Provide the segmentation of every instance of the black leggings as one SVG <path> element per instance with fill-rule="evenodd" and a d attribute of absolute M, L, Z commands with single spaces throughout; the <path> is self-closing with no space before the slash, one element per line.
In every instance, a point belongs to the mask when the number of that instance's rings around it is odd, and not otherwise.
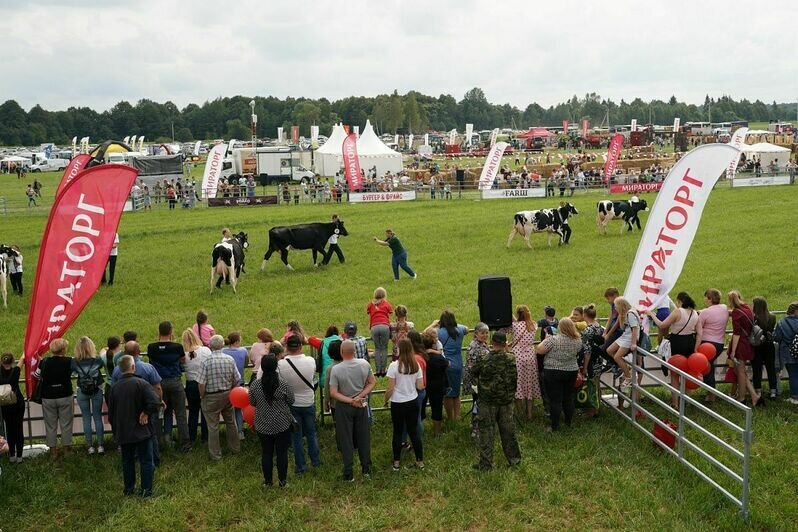
<path fill-rule="evenodd" d="M 2 407 L 2 416 L 6 427 L 7 444 L 8 442 L 10 456 L 22 457 L 23 445 L 24 445 L 23 424 L 25 410 L 23 406 L 17 404 Z"/>
<path fill-rule="evenodd" d="M 291 442 L 291 428 L 273 435 L 269 435 L 258 433 L 261 443 L 262 451 L 261 455 L 263 476 L 266 484 L 270 486 L 273 482 L 273 461 L 276 449 L 276 458 L 279 483 L 285 483 L 287 479 L 288 461 L 288 449 Z"/>
<path fill-rule="evenodd" d="M 399 461 L 401 457 L 403 434 L 406 429 L 412 443 L 415 456 L 417 461 L 423 461 L 423 446 L 422 441 L 417 431 L 418 427 L 418 420 L 419 408 L 417 399 L 401 403 L 391 402 L 390 408 L 393 427 L 392 449 L 394 461 Z"/>
<path fill-rule="evenodd" d="M 549 408 L 552 430 L 558 430 L 560 423 L 560 413 L 564 411 L 565 424 L 570 427 L 575 409 L 575 394 L 574 383 L 577 375 L 577 371 L 565 371 L 546 369 L 544 371 L 544 381 L 546 388 L 549 401 Z"/>
<path fill-rule="evenodd" d="M 768 382 L 770 391 L 776 391 L 778 375 L 775 368 L 775 348 L 773 343 L 765 341 L 762 345 L 754 347 L 754 357 L 751 363 L 753 371 L 753 383 L 756 390 L 762 390 L 762 371 L 763 367 L 767 370 Z"/>
<path fill-rule="evenodd" d="M 445 393 L 444 389 L 436 390 L 428 387 L 427 394 L 427 399 L 429 403 L 431 411 L 431 419 L 434 421 L 442 421 L 443 417 L 443 400 Z"/>

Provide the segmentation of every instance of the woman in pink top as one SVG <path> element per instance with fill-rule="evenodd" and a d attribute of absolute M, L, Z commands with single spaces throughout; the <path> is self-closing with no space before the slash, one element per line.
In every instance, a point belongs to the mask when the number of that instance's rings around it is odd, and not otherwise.
<path fill-rule="evenodd" d="M 712 363 L 712 371 L 702 379 L 709 386 L 716 388 L 714 365 L 724 350 L 726 324 L 730 315 L 725 304 L 720 303 L 721 295 L 719 291 L 713 288 L 704 292 L 704 300 L 706 308 L 699 313 L 699 318 L 696 327 L 696 346 L 706 343 L 712 343 L 716 350 L 716 356 Z M 709 403 L 714 401 L 714 395 L 707 395 L 704 402 Z"/>
<path fill-rule="evenodd" d="M 745 402 L 746 390 L 751 394 L 752 405 L 765 406 L 762 398 L 757 393 L 747 371 L 747 363 L 753 359 L 754 352 L 749 339 L 754 323 L 754 316 L 750 307 L 743 300 L 739 291 L 733 290 L 728 293 L 729 304 L 731 308 L 732 328 L 732 337 L 729 348 L 729 357 L 735 360 L 735 372 L 737 376 L 737 397 L 740 402 Z"/>
<path fill-rule="evenodd" d="M 196 317 L 196 322 L 192 327 L 192 329 L 199 338 L 203 346 L 208 346 L 210 338 L 215 334 L 215 330 L 213 326 L 208 323 L 208 314 L 202 310 L 199 310 Z"/>
<path fill-rule="evenodd" d="M 250 349 L 249 355 L 254 368 L 259 369 L 261 366 L 261 358 L 269 352 L 269 349 L 274 340 L 272 332 L 267 328 L 262 328 L 257 333 L 257 337 L 258 341 L 254 343 Z M 253 381 L 255 376 L 255 372 L 253 372 Z"/>
<path fill-rule="evenodd" d="M 374 357 L 375 355 L 376 377 L 386 376 L 387 366 L 388 342 L 390 335 L 390 314 L 394 311 L 387 298 L 387 292 L 383 287 L 379 287 L 374 291 L 373 300 L 366 306 L 366 311 L 370 319 L 370 327 L 372 340 L 375 346 Z"/>

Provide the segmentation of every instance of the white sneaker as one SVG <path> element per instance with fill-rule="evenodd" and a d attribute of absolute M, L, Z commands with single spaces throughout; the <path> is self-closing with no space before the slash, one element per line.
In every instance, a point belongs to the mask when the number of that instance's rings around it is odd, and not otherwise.
<path fill-rule="evenodd" d="M 88 454 L 91 455 L 95 454 L 95 448 L 93 446 L 89 446 L 91 447 L 88 447 Z"/>
<path fill-rule="evenodd" d="M 11 463 L 15 463 L 17 462 L 17 458 L 16 456 L 13 456 L 9 457 L 9 462 Z"/>
<path fill-rule="evenodd" d="M 101 445 L 97 447 L 97 453 L 101 455 L 104 455 L 105 451 L 103 446 Z"/>
<path fill-rule="evenodd" d="M 417 273 L 413 275 L 412 278 L 413 279 L 417 279 L 418 276 Z"/>
<path fill-rule="evenodd" d="M 239 439 L 241 441 L 245 440 L 246 437 L 244 432 L 243 431 L 238 433 Z"/>
<path fill-rule="evenodd" d="M 794 405 L 798 405 L 798 399 L 793 398 L 789 398 L 788 401 L 789 403 Z"/>

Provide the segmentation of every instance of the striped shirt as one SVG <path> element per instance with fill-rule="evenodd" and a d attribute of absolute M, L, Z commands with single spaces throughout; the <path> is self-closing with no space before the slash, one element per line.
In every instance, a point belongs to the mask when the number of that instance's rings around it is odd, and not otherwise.
<path fill-rule="evenodd" d="M 216 351 L 204 358 L 201 362 L 197 379 L 197 383 L 205 385 L 205 393 L 215 393 L 229 390 L 240 382 L 241 376 L 233 359 L 220 351 Z"/>

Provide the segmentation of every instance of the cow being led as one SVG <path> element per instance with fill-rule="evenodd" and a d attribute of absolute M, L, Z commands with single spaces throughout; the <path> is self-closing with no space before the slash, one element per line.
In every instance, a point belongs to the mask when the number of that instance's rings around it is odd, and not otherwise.
<path fill-rule="evenodd" d="M 289 226 L 282 226 L 274 227 L 269 230 L 269 246 L 263 260 L 261 269 L 264 270 L 267 262 L 275 251 L 279 251 L 282 261 L 288 270 L 294 270 L 288 262 L 288 249 L 312 249 L 313 265 L 317 266 L 317 254 L 321 253 L 324 257 L 324 249 L 331 235 L 349 236 L 343 222 L 339 219 L 333 222 L 304 224 Z"/>
<path fill-rule="evenodd" d="M 559 235 L 560 245 L 569 243 L 572 232 L 568 223 L 568 217 L 579 213 L 572 203 L 561 202 L 560 207 L 553 209 L 546 209 L 531 211 L 518 211 L 514 216 L 513 226 L 507 242 L 508 249 L 516 233 L 523 236 L 527 245 L 531 249 L 530 237 L 533 232 L 548 232 L 548 245 L 551 246 L 551 241 L 554 234 Z"/>
<path fill-rule="evenodd" d="M 212 252 L 212 265 L 210 281 L 210 290 L 213 294 L 214 284 L 214 279 L 218 274 L 218 279 L 215 284 L 216 288 L 220 288 L 223 280 L 232 287 L 234 294 L 236 290 L 237 281 L 244 268 L 244 250 L 248 247 L 247 234 L 243 232 L 239 233 L 215 245 Z"/>
<path fill-rule="evenodd" d="M 635 224 L 640 231 L 641 227 L 639 216 L 639 212 L 648 210 L 647 204 L 646 200 L 641 200 L 637 196 L 633 196 L 629 201 L 623 200 L 618 201 L 604 200 L 598 202 L 597 207 L 597 226 L 600 233 L 606 234 L 606 228 L 610 220 L 623 220 L 624 224 L 621 225 L 621 234 L 625 225 L 628 231 L 632 231 Z"/>

